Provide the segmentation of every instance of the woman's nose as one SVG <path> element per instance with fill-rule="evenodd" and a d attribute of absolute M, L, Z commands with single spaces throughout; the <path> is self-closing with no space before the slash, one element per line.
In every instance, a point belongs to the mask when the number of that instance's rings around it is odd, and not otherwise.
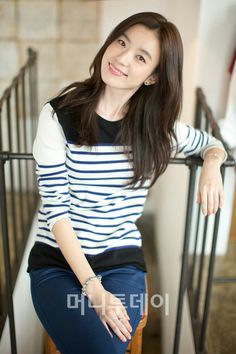
<path fill-rule="evenodd" d="M 129 65 L 132 60 L 132 53 L 129 51 L 124 51 L 117 56 L 117 60 L 120 65 L 124 65 L 125 66 Z"/>

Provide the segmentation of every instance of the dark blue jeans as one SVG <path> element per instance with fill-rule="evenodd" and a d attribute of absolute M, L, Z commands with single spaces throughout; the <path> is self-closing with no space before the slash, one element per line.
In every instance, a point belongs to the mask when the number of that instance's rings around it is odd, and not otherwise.
<path fill-rule="evenodd" d="M 61 354 L 124 354 L 129 342 L 124 342 L 110 329 L 113 335 L 113 339 L 110 335 L 98 316 L 90 301 L 81 292 L 81 284 L 71 270 L 56 268 L 45 268 L 34 270 L 29 273 L 31 281 L 31 293 L 34 307 L 39 319 L 46 330 L 53 340 Z M 106 270 L 98 272 L 96 270 L 94 274 L 101 274 L 103 287 L 120 299 L 130 318 L 129 321 L 132 327 L 131 337 L 134 333 L 140 320 L 145 307 L 145 273 L 133 265 L 126 265 L 121 267 Z"/>

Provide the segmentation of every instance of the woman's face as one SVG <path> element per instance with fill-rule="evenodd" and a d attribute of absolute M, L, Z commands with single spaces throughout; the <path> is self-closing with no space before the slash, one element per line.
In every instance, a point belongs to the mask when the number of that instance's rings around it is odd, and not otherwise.
<path fill-rule="evenodd" d="M 136 91 L 146 80 L 152 85 L 155 81 L 155 77 L 151 74 L 159 63 L 160 53 L 160 44 L 155 32 L 140 24 L 131 27 L 127 30 L 113 42 L 108 46 L 103 56 L 101 66 L 101 76 L 105 84 L 114 88 L 123 89 L 130 89 Z"/>

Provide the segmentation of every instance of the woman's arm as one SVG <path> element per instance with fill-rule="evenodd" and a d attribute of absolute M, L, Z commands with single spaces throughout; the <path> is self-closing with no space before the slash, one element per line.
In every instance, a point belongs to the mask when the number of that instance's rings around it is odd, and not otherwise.
<path fill-rule="evenodd" d="M 227 153 L 222 143 L 210 134 L 203 130 L 196 129 L 178 120 L 175 125 L 175 130 L 177 138 L 178 146 L 173 142 L 173 149 L 177 149 L 177 153 L 182 153 L 186 156 L 196 155 L 200 155 L 204 161 L 201 171 L 198 188 L 197 199 L 197 203 L 202 204 L 202 211 L 204 216 L 216 213 L 219 207 L 223 207 L 223 186 L 220 168 L 221 164 L 227 159 Z"/>
<path fill-rule="evenodd" d="M 83 284 L 90 276 L 94 276 L 95 274 L 87 260 L 82 249 L 78 239 L 73 229 L 69 219 L 65 218 L 57 221 L 53 226 L 52 231 L 61 250 L 65 258 L 81 284 Z M 94 296 L 98 290 L 105 290 L 99 280 L 95 278 L 91 281 L 90 281 L 86 290 L 87 290 L 88 295 Z"/>
<path fill-rule="evenodd" d="M 92 302 L 101 321 L 111 336 L 113 336 L 107 324 L 108 324 L 122 341 L 126 341 L 126 338 L 131 338 L 130 335 L 132 328 L 129 322 L 129 317 L 126 310 L 121 301 L 121 300 L 108 291 L 106 291 L 98 279 L 94 278 L 87 286 L 86 291 L 88 297 Z M 86 281 L 88 277 L 95 275 L 85 256 L 78 240 L 74 232 L 69 219 L 65 218 L 55 222 L 52 228 L 52 231 L 61 250 L 65 258 L 76 276 L 82 285 Z M 117 318 L 117 316 L 122 314 L 124 317 L 124 321 L 120 322 Z"/>

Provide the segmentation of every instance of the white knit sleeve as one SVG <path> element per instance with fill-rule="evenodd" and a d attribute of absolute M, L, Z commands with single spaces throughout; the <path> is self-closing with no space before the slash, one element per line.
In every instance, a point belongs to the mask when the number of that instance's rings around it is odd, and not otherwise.
<path fill-rule="evenodd" d="M 56 112 L 52 118 L 52 111 L 53 109 L 49 102 L 43 106 L 43 107 L 40 113 L 38 123 L 37 131 L 33 146 L 33 155 L 36 162 L 36 170 L 39 193 L 41 197 L 43 212 L 46 215 L 48 227 L 50 231 L 57 220 L 64 218 L 69 218 L 68 211 L 69 211 L 70 203 L 68 176 L 66 165 L 66 139 L 62 128 L 58 120 Z"/>

